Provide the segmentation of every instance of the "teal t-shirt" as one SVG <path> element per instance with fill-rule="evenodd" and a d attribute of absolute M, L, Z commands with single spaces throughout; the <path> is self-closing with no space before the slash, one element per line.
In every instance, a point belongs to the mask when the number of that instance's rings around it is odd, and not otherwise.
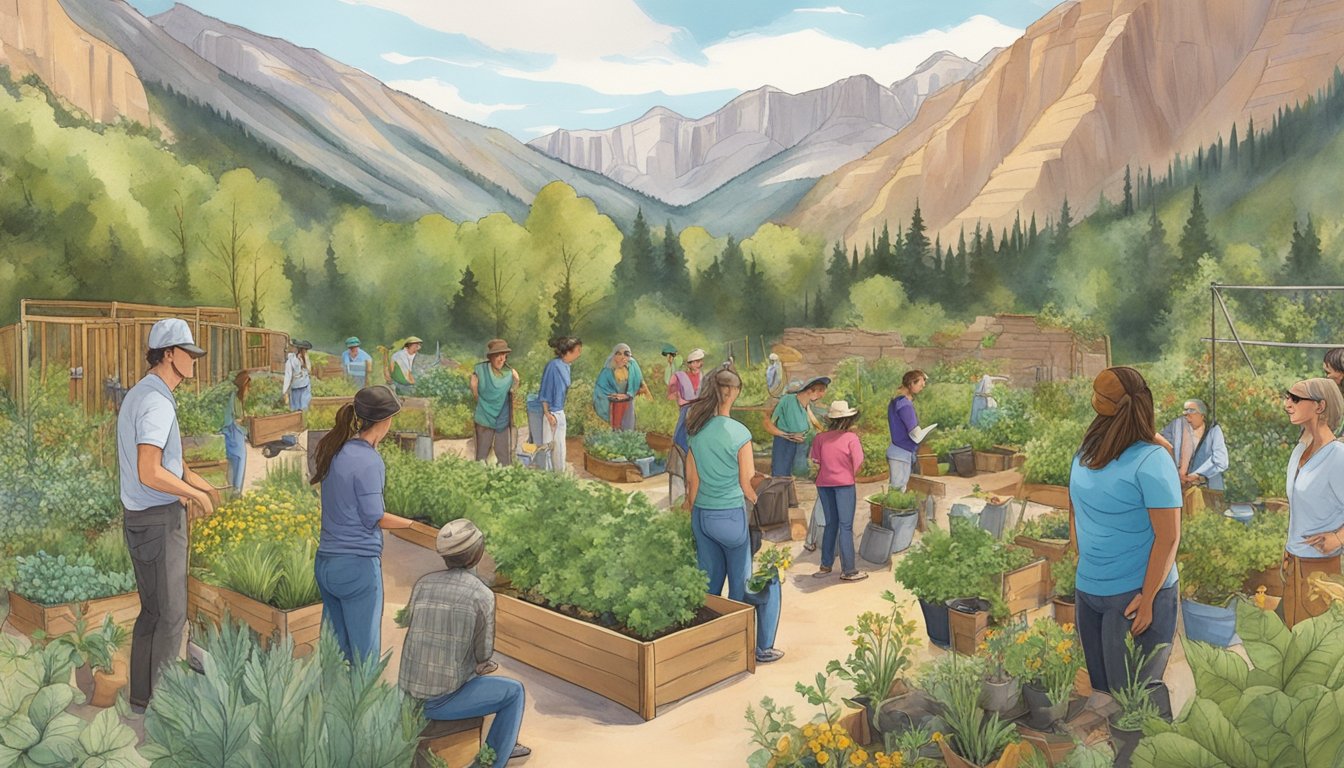
<path fill-rule="evenodd" d="M 513 385 L 512 368 L 505 367 L 498 376 L 487 361 L 476 365 L 474 370 L 478 383 L 478 402 L 474 412 L 474 419 L 477 424 L 488 429 L 500 430 L 508 427 L 509 412 L 506 406 L 508 395 Z"/>
<path fill-rule="evenodd" d="M 780 398 L 772 415 L 772 419 L 777 427 L 786 433 L 806 433 L 810 426 L 804 407 L 799 400 L 797 394 L 786 394 Z"/>
<path fill-rule="evenodd" d="M 1083 466 L 1078 456 L 1074 456 L 1069 485 L 1079 549 L 1076 589 L 1095 596 L 1119 595 L 1142 587 L 1153 542 L 1155 537 L 1148 510 L 1154 508 L 1181 508 L 1182 490 L 1174 463 L 1164 447 L 1139 441 L 1103 468 L 1094 470 Z M 1162 587 L 1175 585 L 1178 575 L 1174 564 Z"/>
<path fill-rule="evenodd" d="M 693 455 L 700 483 L 697 496 L 693 501 L 695 507 L 712 510 L 745 508 L 745 499 L 739 479 L 738 451 L 751 440 L 751 434 L 743 424 L 725 416 L 715 416 L 697 433 L 689 437 L 690 453 Z"/>

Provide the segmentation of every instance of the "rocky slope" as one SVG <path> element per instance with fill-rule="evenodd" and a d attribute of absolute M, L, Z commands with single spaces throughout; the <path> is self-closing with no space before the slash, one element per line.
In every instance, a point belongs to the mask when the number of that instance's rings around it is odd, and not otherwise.
<path fill-rule="evenodd" d="M 957 83 L 926 101 L 915 121 L 867 155 L 825 177 L 799 201 L 784 221 L 834 237 L 863 238 L 886 221 L 907 220 L 917 198 L 930 229 L 948 238 L 980 221 L 999 228 L 1011 223 L 1017 211 L 1053 214 L 1067 195 L 1076 214 L 1088 212 L 1103 192 L 1115 200 L 1126 163 L 1164 169 L 1173 152 L 1189 153 L 1251 118 L 1266 127 L 1278 106 L 1314 95 L 1344 58 L 1344 0 L 1072 0 L 1050 11 L 975 78 Z"/>

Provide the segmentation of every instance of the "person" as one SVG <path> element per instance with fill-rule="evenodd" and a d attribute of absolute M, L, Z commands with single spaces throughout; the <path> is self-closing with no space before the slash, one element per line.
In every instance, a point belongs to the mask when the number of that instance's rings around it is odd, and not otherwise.
<path fill-rule="evenodd" d="M 920 442 L 935 425 L 921 431 L 913 400 L 927 385 L 927 375 L 921 370 L 915 369 L 903 373 L 902 384 L 888 406 L 888 416 L 890 439 L 886 455 L 889 468 L 889 487 L 906 492 Z"/>
<path fill-rule="evenodd" d="M 630 347 L 623 342 L 614 346 L 596 380 L 592 398 L 594 408 L 599 418 L 609 423 L 614 430 L 635 430 L 635 416 L 634 397 L 639 394 L 649 395 L 640 367 L 633 357 Z"/>
<path fill-rule="evenodd" d="M 665 387 L 670 387 L 673 378 L 679 366 L 677 361 L 678 357 L 678 352 L 675 346 L 670 344 L 663 344 L 660 353 L 666 361 L 664 369 L 664 383 Z"/>
<path fill-rule="evenodd" d="M 305 340 L 294 340 L 291 345 L 293 350 L 286 358 L 282 390 L 284 402 L 290 407 L 291 411 L 306 411 L 311 399 L 311 382 L 310 369 L 307 353 L 312 347 L 311 343 Z"/>
<path fill-rule="evenodd" d="M 686 462 L 687 506 L 691 512 L 692 533 L 696 544 L 697 564 L 707 575 L 707 592 L 718 596 L 727 582 L 729 599 L 743 601 L 753 563 L 747 517 L 747 504 L 756 505 L 757 497 L 751 481 L 755 473 L 751 447 L 751 436 L 747 427 L 730 417 L 731 406 L 741 392 L 742 380 L 731 368 L 721 367 L 710 374 L 702 395 L 690 403 L 686 418 L 690 449 Z M 780 650 L 756 648 L 758 663 L 774 662 L 784 655 Z"/>
<path fill-rule="evenodd" d="M 566 453 L 567 422 L 565 406 L 572 379 L 571 365 L 582 354 L 583 344 L 580 338 L 572 336 L 558 336 L 549 342 L 556 356 L 546 364 L 541 378 L 539 397 L 543 413 L 543 443 L 552 446 L 552 470 L 559 473 L 567 472 Z"/>
<path fill-rule="evenodd" d="M 703 349 L 695 348 L 686 357 L 685 370 L 676 372 L 668 390 L 668 397 L 676 402 L 679 408 L 679 415 L 674 434 L 674 443 L 684 451 L 689 451 L 688 435 L 686 429 L 686 417 L 689 404 L 698 397 L 701 384 L 701 375 L 705 353 Z"/>
<path fill-rule="evenodd" d="M 419 337 L 411 336 L 404 340 L 402 348 L 392 355 L 390 377 L 397 395 L 411 394 L 414 392 L 415 379 L 414 368 L 415 359 L 423 343 Z"/>
<path fill-rule="evenodd" d="M 1165 449 L 1155 441 L 1153 394 L 1140 373 L 1131 367 L 1116 367 L 1104 369 L 1094 380 L 1091 403 L 1096 414 L 1072 463 L 1068 490 L 1073 508 L 1071 535 L 1079 553 L 1076 574 L 1076 621 L 1093 689 L 1106 692 L 1127 682 L 1125 634 L 1132 634 L 1145 653 L 1155 653 L 1142 675 L 1161 684 L 1177 622 L 1178 578 L 1175 559 L 1180 537 L 1181 484 L 1174 465 Z"/>
<path fill-rule="evenodd" d="M 497 759 L 488 768 L 502 768 L 511 759 L 526 757 L 532 751 L 517 742 L 524 713 L 525 689 L 517 680 L 489 675 L 499 667 L 493 660 L 495 631 L 495 595 L 472 571 L 485 553 L 483 533 L 468 519 L 457 519 L 445 524 L 436 537 L 436 550 L 443 560 L 445 568 L 421 576 L 414 585 L 403 619 L 408 627 L 401 654 L 398 685 L 408 696 L 422 702 L 424 716 L 430 720 L 456 720 L 495 715 L 484 742 L 494 750 Z"/>
<path fill-rule="evenodd" d="M 830 378 L 822 376 L 808 380 L 798 391 L 781 396 L 772 414 L 765 422 L 765 430 L 774 437 L 771 464 L 771 475 L 775 477 L 792 476 L 798 448 L 804 441 L 809 428 L 821 429 L 810 407 L 824 395 L 830 383 Z"/>
<path fill-rule="evenodd" d="M 1283 393 L 1283 407 L 1292 425 L 1300 429 L 1300 436 L 1287 464 L 1286 485 L 1289 508 L 1289 526 L 1282 567 L 1284 589 L 1283 602 L 1285 623 L 1289 626 L 1325 612 L 1329 606 L 1327 602 L 1310 594 L 1308 579 L 1313 573 L 1340 574 L 1344 541 L 1344 446 L 1334 437 L 1340 426 L 1344 402 L 1337 385 L 1330 379 L 1314 378 L 1298 382 Z"/>
<path fill-rule="evenodd" d="M 124 509 L 123 534 L 132 562 L 140 608 L 131 636 L 129 704 L 139 714 L 149 703 L 162 667 L 178 658 L 187 618 L 187 581 L 188 545 L 187 522 L 212 514 L 219 500 L 210 484 L 185 465 L 173 392 L 183 382 L 195 377 L 195 361 L 207 354 L 194 341 L 189 325 L 180 318 L 166 318 L 153 323 L 148 338 L 148 373 L 125 394 L 117 419 L 117 444 L 120 499 Z"/>
<path fill-rule="evenodd" d="M 1182 416 L 1173 420 L 1163 428 L 1161 435 L 1169 443 L 1183 489 L 1183 513 L 1190 514 L 1202 507 L 1220 512 L 1224 509 L 1223 500 L 1224 483 L 1223 476 L 1229 465 L 1228 453 L 1221 425 L 1207 422 L 1208 407 L 1201 399 L 1190 399 L 1183 404 Z"/>
<path fill-rule="evenodd" d="M 1325 376 L 1336 384 L 1344 396 L 1344 347 L 1332 349 L 1326 352 L 1323 364 Z M 1344 423 L 1336 433 L 1337 437 L 1344 436 Z"/>
<path fill-rule="evenodd" d="M 234 378 L 234 391 L 226 403 L 222 425 L 220 431 L 224 438 L 226 458 L 228 462 L 228 473 L 229 483 L 237 493 L 243 493 L 246 464 L 246 446 L 247 432 L 245 416 L 245 404 L 251 378 L 250 371 L 240 370 Z"/>
<path fill-rule="evenodd" d="M 812 444 L 810 457 L 818 466 L 816 482 L 818 496 L 823 508 L 825 523 L 821 551 L 821 564 L 814 577 L 823 577 L 831 573 L 838 541 L 842 568 L 841 580 L 857 581 L 867 578 L 868 574 L 856 569 L 853 528 L 856 505 L 856 474 L 865 457 L 858 437 L 854 430 L 859 410 L 850 407 L 846 400 L 837 400 L 831 403 L 827 413 L 827 430 L 817 435 Z"/>
<path fill-rule="evenodd" d="M 1010 377 L 985 374 L 979 380 L 974 391 L 970 419 L 970 426 L 975 427 L 981 427 L 983 418 L 986 414 L 996 410 L 998 406 L 997 402 L 991 395 L 995 382 L 1008 382 Z"/>
<path fill-rule="evenodd" d="M 769 396 L 777 398 L 783 395 L 785 389 L 786 377 L 779 355 L 773 352 L 768 355 L 769 363 L 766 370 L 766 385 Z"/>
<path fill-rule="evenodd" d="M 486 344 L 486 360 L 476 364 L 470 377 L 470 388 L 475 402 L 474 421 L 476 448 L 475 459 L 485 462 L 493 446 L 496 459 L 500 465 L 507 466 L 512 463 L 512 447 L 510 443 L 514 432 L 513 413 L 513 394 L 520 382 L 519 372 L 506 364 L 512 350 L 504 339 L 493 339 Z"/>
<path fill-rule="evenodd" d="M 320 485 L 321 505 L 321 527 L 314 572 L 322 601 L 324 625 L 329 625 L 344 656 L 353 663 L 360 657 L 378 658 L 381 653 L 381 622 L 383 607 L 382 566 L 383 528 L 408 528 L 412 521 L 384 511 L 385 464 L 376 447 L 389 432 L 392 417 L 401 410 L 401 402 L 387 386 L 361 388 L 337 413 L 334 427 L 317 445 L 312 484 Z"/>
<path fill-rule="evenodd" d="M 341 358 L 342 368 L 349 381 L 359 388 L 366 386 L 371 373 L 373 363 L 371 355 L 362 349 L 360 339 L 354 335 L 346 339 L 345 344 L 347 351 Z"/>

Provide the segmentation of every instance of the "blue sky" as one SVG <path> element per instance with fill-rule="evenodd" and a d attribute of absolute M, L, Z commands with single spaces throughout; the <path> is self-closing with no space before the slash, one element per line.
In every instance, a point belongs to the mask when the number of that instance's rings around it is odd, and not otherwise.
<path fill-rule="evenodd" d="M 605 128 L 632 120 L 657 105 L 694 118 L 710 113 L 743 91 L 769 84 L 794 93 L 820 87 L 850 75 L 868 74 L 886 85 L 909 74 L 928 55 L 944 49 L 976 60 L 992 47 L 1009 44 L 1057 0 L 817 0 L 484 0 L 193 0 L 188 4 L 209 16 L 321 51 L 450 113 L 504 129 L 525 141 L 556 128 Z M 129 0 L 140 12 L 151 15 L 171 8 L 172 0 Z"/>

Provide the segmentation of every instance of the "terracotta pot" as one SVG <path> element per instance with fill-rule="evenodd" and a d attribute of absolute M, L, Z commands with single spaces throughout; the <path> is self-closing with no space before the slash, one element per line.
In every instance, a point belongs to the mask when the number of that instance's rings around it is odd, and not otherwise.
<path fill-rule="evenodd" d="M 94 692 L 90 703 L 95 707 L 106 708 L 113 706 L 119 693 L 128 684 L 128 667 L 126 662 L 118 659 L 113 664 L 114 670 L 110 673 L 99 670 L 94 672 Z"/>
<path fill-rule="evenodd" d="M 1054 608 L 1054 618 L 1057 624 L 1072 624 L 1076 626 L 1076 607 L 1074 601 L 1060 596 L 1053 596 L 1052 601 Z"/>

